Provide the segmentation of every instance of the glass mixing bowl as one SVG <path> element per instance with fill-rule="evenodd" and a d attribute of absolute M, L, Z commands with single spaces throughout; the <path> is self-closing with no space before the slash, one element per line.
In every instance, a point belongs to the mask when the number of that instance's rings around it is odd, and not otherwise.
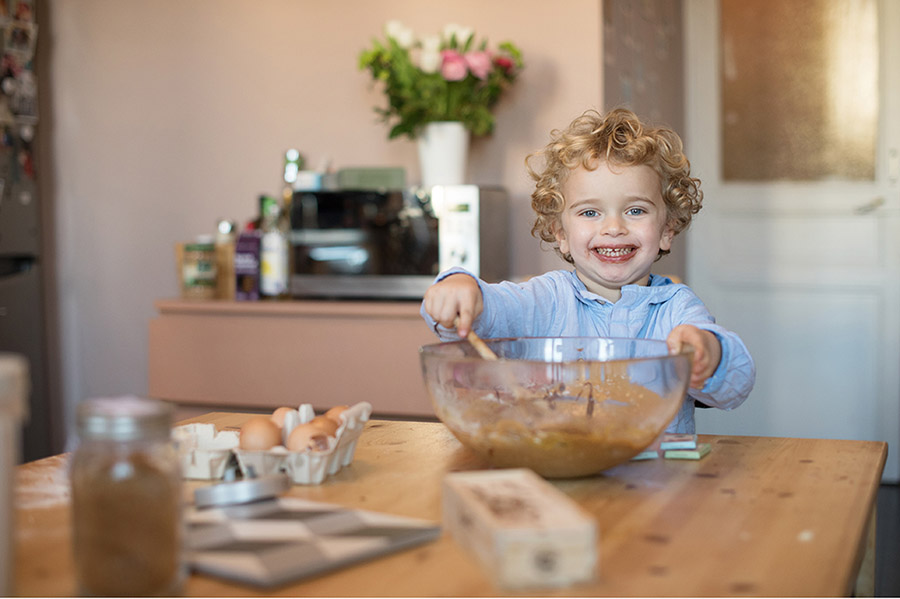
<path fill-rule="evenodd" d="M 467 340 L 421 346 L 420 357 L 425 382 L 437 416 L 463 444 L 497 467 L 526 467 L 549 479 L 592 475 L 630 459 L 646 448 L 662 433 L 683 402 L 690 378 L 692 351 L 671 355 L 664 340 L 585 337 L 546 337 L 484 340 L 500 359 L 493 361 L 481 359 Z"/>

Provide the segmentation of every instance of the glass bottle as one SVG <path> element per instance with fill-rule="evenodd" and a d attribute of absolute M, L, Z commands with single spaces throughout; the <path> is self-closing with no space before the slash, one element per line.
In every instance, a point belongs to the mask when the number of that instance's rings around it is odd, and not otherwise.
<path fill-rule="evenodd" d="M 275 198 L 264 195 L 261 199 L 262 219 L 261 227 L 262 233 L 260 247 L 260 298 L 265 299 L 289 299 L 289 230 L 286 216 Z"/>
<path fill-rule="evenodd" d="M 303 157 L 298 150 L 293 148 L 286 151 L 284 162 L 284 185 L 282 189 L 282 203 L 285 211 L 288 215 L 292 201 L 294 185 L 296 183 L 298 174 L 303 168 L 305 161 Z"/>
<path fill-rule="evenodd" d="M 97 596 L 171 596 L 179 593 L 187 571 L 182 554 L 183 531 L 182 480 L 177 452 L 170 438 L 172 417 L 171 406 L 162 402 L 129 396 L 85 400 L 77 407 L 76 420 L 80 443 L 73 456 L 71 465 L 72 513 L 74 554 L 79 594 Z"/>
<path fill-rule="evenodd" d="M 234 264 L 235 247 L 237 238 L 237 230 L 235 221 L 225 220 L 218 220 L 215 241 L 216 269 L 216 299 L 234 300 L 236 291 L 236 280 Z"/>

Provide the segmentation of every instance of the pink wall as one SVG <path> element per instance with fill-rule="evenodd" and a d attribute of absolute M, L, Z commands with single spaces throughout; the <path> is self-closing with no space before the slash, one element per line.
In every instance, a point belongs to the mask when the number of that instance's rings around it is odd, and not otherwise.
<path fill-rule="evenodd" d="M 508 38 L 521 46 L 527 66 L 516 86 L 498 107 L 496 134 L 473 142 L 469 172 L 473 183 L 501 184 L 511 192 L 512 268 L 515 275 L 535 274 L 563 264 L 550 252 L 542 251 L 530 234 L 530 185 L 523 168 L 524 155 L 545 143 L 550 129 L 563 126 L 583 110 L 601 105 L 601 0 L 570 0 L 552 3 L 541 0 L 460 0 L 450 3 L 415 0 L 191 0 L 81 0 L 77 2 L 48 2 L 41 15 L 42 87 L 42 170 L 45 204 L 52 215 L 58 293 L 53 299 L 59 312 L 58 335 L 63 400 L 68 407 L 87 396 L 146 392 L 147 322 L 154 314 L 153 299 L 177 295 L 172 244 L 211 231 L 218 218 L 245 220 L 254 216 L 257 194 L 279 189 L 282 154 L 287 147 L 299 147 L 315 165 L 328 156 L 336 166 L 397 165 L 407 168 L 411 182 L 418 179 L 415 145 L 405 140 L 387 141 L 387 128 L 376 122 L 372 108 L 383 100 L 356 65 L 358 54 L 388 19 L 397 18 L 421 33 L 436 32 L 450 21 L 469 26 L 495 43 Z"/>

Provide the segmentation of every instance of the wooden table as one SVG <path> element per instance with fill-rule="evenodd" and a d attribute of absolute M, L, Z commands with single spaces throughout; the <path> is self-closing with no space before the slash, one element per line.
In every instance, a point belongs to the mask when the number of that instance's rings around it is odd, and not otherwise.
<path fill-rule="evenodd" d="M 599 564 L 594 582 L 562 589 L 534 591 L 539 595 L 692 596 L 831 596 L 851 594 L 862 571 L 856 594 L 873 594 L 875 500 L 887 451 L 886 443 L 875 442 L 720 436 L 700 436 L 714 448 L 702 461 L 661 460 L 630 462 L 598 476 L 553 483 L 596 517 L 599 531 Z M 484 468 L 479 459 L 462 447 L 441 423 L 369 421 L 359 441 L 353 464 L 318 486 L 294 486 L 289 493 L 304 498 L 438 521 L 440 517 L 440 481 L 446 472 Z M 494 586 L 477 561 L 444 533 L 437 541 L 284 587 L 264 590 L 194 574 L 183 591 L 189 596 L 480 596 L 508 594 Z M 62 596 L 74 593 L 66 467 L 67 456 L 57 456 L 19 466 L 17 474 L 17 550 L 15 591 L 20 596 Z M 220 428 L 240 425 L 248 415 L 213 413 L 189 421 L 213 422 Z M 188 482 L 186 495 L 205 482 Z"/>

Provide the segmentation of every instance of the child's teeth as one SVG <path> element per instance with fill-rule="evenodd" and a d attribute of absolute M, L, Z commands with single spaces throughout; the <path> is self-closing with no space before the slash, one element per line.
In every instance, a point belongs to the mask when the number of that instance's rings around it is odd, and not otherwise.
<path fill-rule="evenodd" d="M 631 251 L 630 248 L 600 248 L 595 251 L 601 254 L 608 256 L 620 256 L 628 253 Z"/>

